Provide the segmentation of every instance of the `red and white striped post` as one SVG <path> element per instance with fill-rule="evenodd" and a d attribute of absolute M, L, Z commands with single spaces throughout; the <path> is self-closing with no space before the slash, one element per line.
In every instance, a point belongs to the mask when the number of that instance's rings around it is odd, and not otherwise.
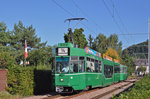
<path fill-rule="evenodd" d="M 27 48 L 27 41 L 25 39 L 25 50 L 24 54 L 25 60 L 25 68 L 26 66 L 26 58 L 28 57 Z"/>

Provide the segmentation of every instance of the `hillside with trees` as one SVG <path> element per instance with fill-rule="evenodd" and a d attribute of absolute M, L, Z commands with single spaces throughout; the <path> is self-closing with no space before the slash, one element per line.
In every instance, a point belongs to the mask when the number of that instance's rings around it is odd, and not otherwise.
<path fill-rule="evenodd" d="M 147 59 L 148 57 L 148 39 L 147 41 L 137 44 L 131 46 L 126 49 L 123 50 L 123 52 L 124 54 L 127 50 L 130 57 L 138 58 Z"/>

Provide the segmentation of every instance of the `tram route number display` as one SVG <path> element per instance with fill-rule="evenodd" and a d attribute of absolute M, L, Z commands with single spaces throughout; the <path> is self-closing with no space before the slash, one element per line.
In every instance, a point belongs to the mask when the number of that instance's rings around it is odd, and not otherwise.
<path fill-rule="evenodd" d="M 69 53 L 68 48 L 58 48 L 58 54 L 56 55 L 61 56 L 68 56 L 69 54 L 68 55 L 68 51 Z"/>

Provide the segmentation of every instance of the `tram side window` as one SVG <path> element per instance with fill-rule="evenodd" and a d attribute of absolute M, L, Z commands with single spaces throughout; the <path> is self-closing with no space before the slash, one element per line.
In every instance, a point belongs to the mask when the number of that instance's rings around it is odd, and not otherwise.
<path fill-rule="evenodd" d="M 87 72 L 91 72 L 90 62 L 90 58 L 87 57 L 86 64 L 86 68 Z"/>
<path fill-rule="evenodd" d="M 95 72 L 95 68 L 94 59 L 91 59 L 90 68 L 91 66 L 91 72 Z"/>
<path fill-rule="evenodd" d="M 123 67 L 120 68 L 120 73 L 123 73 Z"/>
<path fill-rule="evenodd" d="M 76 56 L 71 56 L 70 67 L 70 72 L 78 72 L 78 57 Z"/>
<path fill-rule="evenodd" d="M 95 68 L 94 59 L 92 59 L 87 57 L 87 62 L 86 60 L 87 67 L 86 65 L 87 72 L 95 72 Z"/>
<path fill-rule="evenodd" d="M 84 72 L 85 68 L 85 62 L 84 57 L 79 57 L 79 72 Z"/>
<path fill-rule="evenodd" d="M 115 66 L 115 73 L 120 73 L 120 69 L 119 66 Z"/>
<path fill-rule="evenodd" d="M 125 73 L 125 68 L 123 66 L 123 72 L 121 73 Z"/>
<path fill-rule="evenodd" d="M 127 68 L 125 66 L 124 68 L 124 73 L 128 72 L 127 71 Z"/>
<path fill-rule="evenodd" d="M 99 70 L 101 74 L 102 72 L 102 64 L 100 60 L 99 62 Z"/>
<path fill-rule="evenodd" d="M 100 69 L 99 68 L 98 60 L 95 60 L 95 72 L 99 72 Z"/>
<path fill-rule="evenodd" d="M 108 65 L 104 65 L 104 74 L 106 78 L 112 78 L 113 74 L 113 66 Z"/>

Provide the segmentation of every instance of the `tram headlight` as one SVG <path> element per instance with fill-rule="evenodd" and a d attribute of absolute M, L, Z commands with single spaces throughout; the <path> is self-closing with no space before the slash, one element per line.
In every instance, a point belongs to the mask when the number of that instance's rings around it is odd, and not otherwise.
<path fill-rule="evenodd" d="M 60 81 L 64 81 L 64 79 L 60 79 Z"/>

